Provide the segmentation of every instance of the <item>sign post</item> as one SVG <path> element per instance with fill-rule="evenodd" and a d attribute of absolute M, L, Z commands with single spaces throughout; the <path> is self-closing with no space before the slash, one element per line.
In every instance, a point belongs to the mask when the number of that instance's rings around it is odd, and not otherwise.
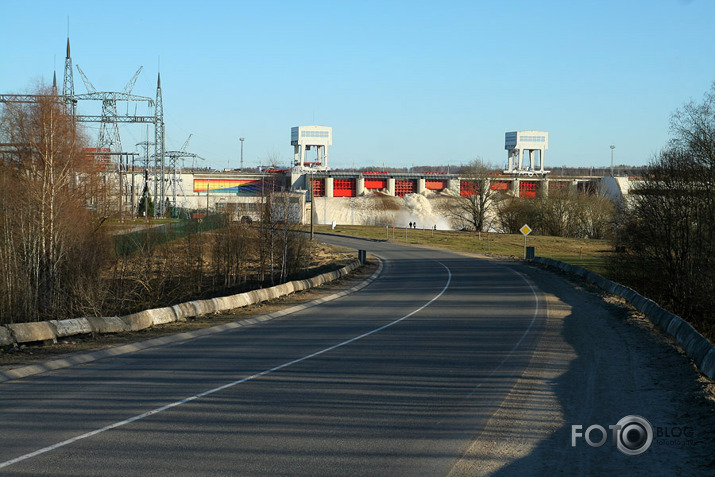
<path fill-rule="evenodd" d="M 527 238 L 527 237 L 532 231 L 532 229 L 526 224 L 519 229 L 522 234 L 524 237 L 524 259 L 526 259 Z"/>

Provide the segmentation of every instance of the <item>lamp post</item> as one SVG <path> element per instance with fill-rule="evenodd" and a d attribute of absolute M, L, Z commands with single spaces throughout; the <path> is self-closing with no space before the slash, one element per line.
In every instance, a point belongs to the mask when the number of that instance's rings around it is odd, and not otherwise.
<path fill-rule="evenodd" d="M 240 137 L 239 139 L 241 144 L 241 149 L 240 164 L 241 172 L 243 169 L 243 144 L 245 139 L 244 137 Z"/>
<path fill-rule="evenodd" d="M 314 220 L 313 218 L 315 201 L 314 203 L 313 175 L 312 169 L 311 169 L 309 178 L 310 196 L 311 203 L 310 208 L 310 241 L 313 242 L 314 240 Z"/>
<path fill-rule="evenodd" d="M 614 153 L 615 145 L 610 145 L 611 153 L 611 175 L 613 178 L 614 174 L 614 170 L 613 172 L 614 166 Z"/>

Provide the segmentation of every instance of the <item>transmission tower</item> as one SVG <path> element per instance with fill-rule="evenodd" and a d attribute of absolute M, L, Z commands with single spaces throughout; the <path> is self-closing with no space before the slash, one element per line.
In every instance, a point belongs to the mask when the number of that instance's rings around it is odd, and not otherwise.
<path fill-rule="evenodd" d="M 156 215 L 163 216 L 165 212 L 166 187 L 165 180 L 165 140 L 163 114 L 163 103 L 161 89 L 160 73 L 158 73 L 156 98 L 155 105 L 155 160 L 159 163 L 155 165 L 155 169 L 160 171 L 160 178 L 161 185 L 159 191 L 156 190 L 156 180 L 155 183 L 155 197 L 157 197 L 158 207 L 155 207 Z M 157 195 L 157 191 L 161 194 Z"/>
<path fill-rule="evenodd" d="M 65 63 L 63 86 L 62 95 L 65 101 L 65 103 L 70 105 L 70 112 L 73 118 L 76 116 L 76 101 L 74 97 L 74 88 L 72 62 L 70 52 L 70 41 L 68 36 L 67 41 L 67 45 Z"/>
<path fill-rule="evenodd" d="M 98 92 L 79 67 L 77 68 L 87 88 L 87 94 L 75 94 L 72 70 L 72 60 L 70 54 L 70 42 L 68 37 L 67 44 L 63 89 L 61 97 L 57 91 L 56 75 L 54 78 L 52 99 L 67 104 L 75 122 L 85 122 L 100 123 L 100 132 L 98 140 L 98 148 L 101 153 L 103 149 L 111 149 L 107 157 L 121 157 L 121 144 L 118 128 L 119 123 L 149 123 L 154 124 L 155 136 L 155 171 L 158 171 L 159 177 L 155 177 L 155 198 L 159 207 L 155 208 L 157 215 L 163 214 L 165 203 L 164 138 L 164 129 L 163 110 L 160 75 L 157 82 L 156 102 L 151 98 L 130 94 L 142 68 L 139 69 L 121 92 Z M 155 106 L 152 115 L 119 115 L 117 111 L 117 101 L 145 101 L 150 107 Z M 76 115 L 77 103 L 81 100 L 102 100 L 102 115 Z M 36 103 L 47 95 L 7 94 L 0 94 L 0 103 Z M 157 192 L 156 187 L 161 182 L 161 189 Z M 112 147 L 117 152 L 112 152 Z"/>
<path fill-rule="evenodd" d="M 177 195 L 181 195 L 184 199 L 181 203 L 185 202 L 185 193 L 183 189 L 182 169 L 183 161 L 187 158 L 197 158 L 203 160 L 205 159 L 196 154 L 185 151 L 193 134 L 190 134 L 180 150 L 176 151 L 165 151 L 165 156 L 168 161 L 171 171 L 171 178 L 169 181 L 169 185 L 172 196 L 172 206 L 177 207 Z"/>
<path fill-rule="evenodd" d="M 143 67 L 140 67 L 121 92 L 98 92 L 79 66 L 77 65 L 78 71 L 84 83 L 87 90 L 87 94 L 73 95 L 76 100 L 98 100 L 102 101 L 102 112 L 100 124 L 100 130 L 97 145 L 98 153 L 107 150 L 112 151 L 121 152 L 121 140 L 119 134 L 117 104 L 118 101 L 144 101 L 151 105 L 153 101 L 151 98 L 133 95 L 131 93 L 137 78 Z"/>

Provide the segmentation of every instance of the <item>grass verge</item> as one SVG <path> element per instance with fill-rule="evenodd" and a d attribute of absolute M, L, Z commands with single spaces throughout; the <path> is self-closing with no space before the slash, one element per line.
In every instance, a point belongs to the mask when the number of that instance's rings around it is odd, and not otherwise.
<path fill-rule="evenodd" d="M 524 237 L 520 234 L 504 234 L 488 233 L 476 234 L 472 232 L 413 229 L 398 228 L 394 229 L 381 226 L 336 226 L 334 230 L 329 226 L 314 226 L 315 231 L 341 235 L 392 241 L 399 243 L 429 246 L 472 253 L 522 258 L 524 254 Z M 572 239 L 568 238 L 530 235 L 527 238 L 527 246 L 534 246 L 536 256 L 547 257 L 582 267 L 608 278 L 608 261 L 612 252 L 612 245 L 606 240 Z"/>

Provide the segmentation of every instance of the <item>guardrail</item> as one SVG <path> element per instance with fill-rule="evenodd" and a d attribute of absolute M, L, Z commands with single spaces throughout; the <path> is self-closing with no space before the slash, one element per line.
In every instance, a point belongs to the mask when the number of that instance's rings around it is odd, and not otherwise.
<path fill-rule="evenodd" d="M 555 268 L 580 277 L 606 291 L 624 299 L 639 311 L 646 315 L 650 321 L 674 338 L 687 354 L 695 363 L 701 372 L 711 379 L 715 379 L 715 348 L 711 342 L 680 317 L 666 310 L 653 301 L 644 297 L 629 287 L 613 282 L 597 274 L 578 266 L 543 257 L 534 257 L 532 262 Z"/>
<path fill-rule="evenodd" d="M 86 317 L 60 320 L 0 325 L 0 346 L 12 346 L 25 343 L 50 341 L 55 342 L 60 338 L 86 334 L 113 333 L 142 330 L 153 326 L 180 321 L 186 321 L 187 318 L 230 310 L 273 299 L 296 292 L 322 285 L 345 275 L 362 265 L 360 260 L 355 260 L 338 270 L 321 274 L 309 279 L 298 280 L 271 287 L 238 294 L 203 300 L 198 300 L 182 303 L 169 307 L 151 309 L 123 316 L 101 317 Z"/>

